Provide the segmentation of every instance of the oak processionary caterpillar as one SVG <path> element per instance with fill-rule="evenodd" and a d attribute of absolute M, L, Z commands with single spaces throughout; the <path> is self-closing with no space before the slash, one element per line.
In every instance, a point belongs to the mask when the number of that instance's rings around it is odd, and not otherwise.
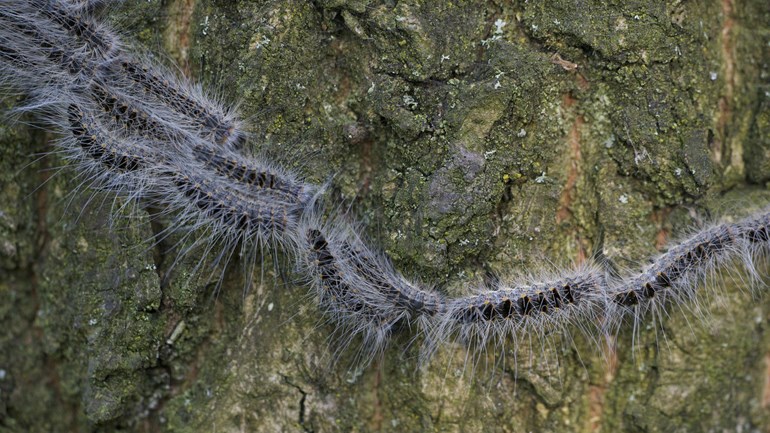
<path fill-rule="evenodd" d="M 240 148 L 249 137 L 234 111 L 208 97 L 204 91 L 133 50 L 90 12 L 101 2 L 70 2 L 63 0 L 0 1 L 0 85 L 9 92 L 19 92 L 27 97 L 18 112 L 33 111 L 63 135 L 58 145 L 95 187 L 150 205 L 174 220 L 167 232 L 206 233 L 197 243 L 223 261 L 237 249 L 256 260 L 259 250 L 277 248 L 293 258 L 297 270 L 311 288 L 326 318 L 334 324 L 343 345 L 360 340 L 363 364 L 382 353 L 395 329 L 406 329 L 422 342 L 421 357 L 426 363 L 437 349 L 448 341 L 461 341 L 472 351 L 539 336 L 556 329 L 566 331 L 572 325 L 591 327 L 596 335 L 612 335 L 622 323 L 638 324 L 649 312 L 691 300 L 704 280 L 718 268 L 740 262 L 756 285 L 762 284 L 756 263 L 764 264 L 770 246 L 770 214 L 766 211 L 737 222 L 719 224 L 699 232 L 668 249 L 639 272 L 611 273 L 603 263 L 590 262 L 551 278 L 512 284 L 503 281 L 465 296 L 452 297 L 409 280 L 396 271 L 388 259 L 367 244 L 354 224 L 329 209 L 335 205 L 324 203 L 325 187 L 304 181 L 301 176 L 274 163 L 244 154 Z"/>

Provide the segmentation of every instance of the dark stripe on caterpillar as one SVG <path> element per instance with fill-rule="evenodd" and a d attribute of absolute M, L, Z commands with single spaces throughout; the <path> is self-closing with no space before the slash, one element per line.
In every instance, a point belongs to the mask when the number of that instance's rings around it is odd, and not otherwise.
<path fill-rule="evenodd" d="M 171 145 L 182 143 L 187 139 L 183 131 L 171 127 L 154 115 L 147 112 L 144 108 L 137 105 L 118 93 L 113 91 L 105 84 L 99 81 L 93 81 L 90 86 L 90 95 L 94 102 L 101 107 L 105 115 L 123 127 L 127 133 L 141 136 L 159 143 L 167 143 Z"/>
<path fill-rule="evenodd" d="M 338 319 L 341 315 L 354 316 L 368 321 L 377 318 L 377 322 L 388 322 L 386 316 L 382 315 L 375 306 L 369 305 L 365 302 L 365 293 L 361 292 L 367 288 L 348 285 L 348 268 L 345 263 L 333 254 L 326 238 L 319 229 L 309 229 L 307 235 L 311 259 L 310 261 L 314 268 L 313 274 L 319 283 L 320 289 L 319 293 L 321 304 Z"/>

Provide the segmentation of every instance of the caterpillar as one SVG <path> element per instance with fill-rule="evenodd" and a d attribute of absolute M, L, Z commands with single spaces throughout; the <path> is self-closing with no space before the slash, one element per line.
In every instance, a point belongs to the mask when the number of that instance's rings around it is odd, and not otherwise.
<path fill-rule="evenodd" d="M 161 209 L 163 214 L 174 216 L 170 231 L 202 230 L 224 255 L 237 248 L 280 248 L 294 261 L 296 270 L 313 290 L 315 300 L 341 336 L 342 344 L 360 344 L 364 365 L 378 357 L 397 332 L 407 328 L 423 345 L 421 357 L 427 364 L 437 349 L 452 340 L 459 340 L 471 351 L 482 351 L 510 339 L 517 340 L 583 323 L 609 336 L 624 322 L 640 323 L 649 311 L 688 301 L 713 270 L 740 260 L 751 276 L 759 280 L 755 262 L 761 262 L 770 247 L 770 214 L 766 211 L 738 222 L 715 225 L 673 246 L 638 273 L 615 274 L 600 263 L 591 261 L 554 277 L 517 283 L 497 282 L 469 294 L 454 296 L 410 280 L 397 272 L 389 259 L 368 244 L 353 223 L 334 215 L 324 187 L 278 165 L 239 150 L 248 137 L 233 110 L 223 107 L 184 79 L 178 79 L 146 57 L 134 52 L 84 8 L 62 0 L 1 2 L 4 11 L 13 10 L 13 14 L 0 13 L 0 57 L 6 85 L 46 103 L 43 109 L 32 103 L 64 137 L 60 145 L 75 161 L 76 167 L 107 188 Z M 61 41 L 61 48 L 52 49 L 53 37 Z M 73 77 L 81 77 L 72 85 L 63 77 Z M 24 43 L 10 43 L 19 36 Z"/>

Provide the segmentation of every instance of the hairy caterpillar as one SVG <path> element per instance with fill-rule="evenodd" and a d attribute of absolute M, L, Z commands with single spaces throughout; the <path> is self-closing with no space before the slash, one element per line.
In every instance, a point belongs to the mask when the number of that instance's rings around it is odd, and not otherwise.
<path fill-rule="evenodd" d="M 575 272 L 542 284 L 500 285 L 470 297 L 449 298 L 439 292 L 422 288 L 398 275 L 387 260 L 373 252 L 361 240 L 355 230 L 336 220 L 325 222 L 308 206 L 300 205 L 296 209 L 304 218 L 300 228 L 292 229 L 288 249 L 296 251 L 308 272 L 308 279 L 315 280 L 322 308 L 342 327 L 365 335 L 366 347 L 378 352 L 388 340 L 395 324 L 405 322 L 422 326 L 421 334 L 428 335 L 426 347 L 430 348 L 458 336 L 469 343 L 483 346 L 515 331 L 529 333 L 543 326 L 560 325 L 581 316 L 594 320 L 604 315 L 614 318 L 622 317 L 621 311 L 632 315 L 658 302 L 657 297 L 688 297 L 687 291 L 677 291 L 666 287 L 695 288 L 692 276 L 708 268 L 729 250 L 742 258 L 750 236 L 739 235 L 736 242 L 728 239 L 730 232 L 743 230 L 742 226 L 721 227 L 702 240 L 684 244 L 681 262 L 674 256 L 659 260 L 645 274 L 621 278 L 607 278 L 602 268 L 589 265 Z M 159 131 L 168 126 L 136 123 L 129 117 L 122 121 L 125 104 L 110 109 L 108 114 L 99 120 L 123 140 L 134 139 L 145 149 L 158 149 L 180 164 L 191 163 L 194 169 L 206 174 L 194 179 L 191 183 L 169 174 L 162 184 L 180 200 L 188 200 L 189 204 L 182 213 L 190 216 L 205 212 L 218 222 L 215 232 L 227 230 L 240 233 L 238 218 L 224 210 L 223 203 L 245 208 L 253 196 L 242 202 L 241 197 L 222 192 L 231 187 L 250 195 L 256 189 L 276 186 L 275 177 L 258 169 L 260 163 L 236 154 L 227 156 L 215 146 L 194 138 L 202 124 L 158 120 L 171 125 L 173 133 Z M 137 97 L 136 105 L 145 105 L 148 112 L 177 111 L 186 118 L 197 109 L 192 106 L 176 110 L 174 104 L 186 104 L 185 98 L 163 101 L 167 96 Z M 294 202 L 308 201 L 294 188 L 278 188 L 275 195 L 268 195 L 268 204 L 285 199 Z M 125 92 L 126 85 L 102 76 L 103 86 L 116 93 Z M 264 214 L 259 220 L 271 232 L 275 231 L 272 213 Z M 93 99 L 94 88 L 72 90 L 83 100 Z M 131 167 L 106 160 L 101 156 L 97 162 L 123 170 Z M 765 229 L 755 220 L 746 231 L 758 233 Z M 211 221 L 197 220 L 192 226 L 207 228 Z M 317 186 L 300 181 L 301 188 L 313 191 Z M 670 280 L 673 275 L 681 278 L 681 287 Z M 179 155 L 180 149 L 192 150 L 191 154 Z M 151 161 L 151 167 L 162 166 L 159 161 Z M 657 279 L 662 268 L 666 278 Z M 608 323 L 598 323 L 598 327 L 608 327 Z"/>

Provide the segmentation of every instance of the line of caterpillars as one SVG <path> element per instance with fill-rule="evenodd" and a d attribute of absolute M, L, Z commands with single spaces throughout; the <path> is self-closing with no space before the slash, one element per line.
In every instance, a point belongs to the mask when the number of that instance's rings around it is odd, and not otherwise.
<path fill-rule="evenodd" d="M 207 216 L 219 230 L 235 235 L 257 233 L 260 239 L 282 239 L 301 255 L 296 259 L 310 263 L 305 272 L 316 287 L 321 305 L 329 312 L 360 323 L 354 328 L 391 326 L 403 319 L 411 321 L 419 317 L 460 327 L 505 322 L 525 323 L 530 319 L 594 308 L 609 316 L 609 309 L 633 311 L 658 299 L 674 298 L 690 290 L 684 283 L 701 276 L 711 266 L 738 253 L 768 252 L 770 216 L 766 214 L 733 224 L 725 224 L 706 230 L 670 249 L 639 274 L 618 279 L 594 268 L 548 283 L 507 287 L 502 285 L 482 293 L 453 299 L 411 283 L 391 269 L 389 262 L 361 244 L 353 229 L 332 231 L 334 224 L 319 224 L 321 210 L 310 204 L 316 186 L 297 180 L 296 176 L 233 151 L 245 136 L 228 110 L 197 94 L 193 86 L 181 80 L 163 77 L 164 69 L 141 61 L 125 51 L 119 38 L 88 14 L 62 0 L 33 0 L 16 2 L 0 1 L 0 7 L 11 7 L 0 12 L 0 32 L 14 32 L 43 54 L 27 54 L 18 47 L 0 46 L 0 58 L 12 73 L 16 68 L 40 66 L 40 82 L 47 80 L 46 71 L 54 70 L 79 79 L 80 85 L 65 89 L 77 97 L 64 108 L 68 131 L 85 156 L 103 166 L 105 171 L 133 172 L 143 170 L 145 175 L 155 176 L 164 190 L 154 191 L 157 197 L 171 191 L 160 203 L 181 212 L 196 212 Z M 48 26 L 69 36 L 55 47 Z M 128 97 L 135 88 L 141 88 L 140 97 Z M 31 18 L 23 18 L 29 12 L 40 11 Z"/>
<path fill-rule="evenodd" d="M 594 294 L 607 288 L 599 276 L 591 275 L 584 278 L 576 278 L 541 288 L 498 290 L 488 294 L 477 295 L 473 298 L 452 301 L 454 306 L 467 305 L 455 311 L 456 319 L 463 323 L 501 320 L 547 313 L 577 303 L 585 293 Z M 691 249 L 685 243 L 677 248 L 687 250 L 685 254 L 679 253 L 677 260 L 669 260 L 671 253 L 661 256 L 657 271 L 649 271 L 636 278 L 636 287 L 618 291 L 612 295 L 613 302 L 623 306 L 632 306 L 651 298 L 659 291 L 671 287 L 672 283 L 689 269 L 722 250 L 726 239 L 720 238 L 695 244 Z M 285 225 L 277 224 L 273 208 L 265 213 L 245 211 L 242 206 L 227 206 L 226 202 L 234 200 L 232 196 L 223 195 L 216 190 L 205 193 L 200 191 L 202 185 L 208 184 L 202 179 L 192 180 L 185 178 L 177 180 L 178 186 L 186 186 L 186 196 L 195 198 L 199 209 L 209 211 L 225 223 L 231 222 L 240 228 L 251 226 L 253 220 L 269 225 L 268 230 L 285 230 Z M 261 187 L 275 188 L 277 183 L 275 174 L 260 172 L 234 160 L 229 160 L 220 156 L 210 148 L 198 147 L 194 149 L 199 161 L 206 163 L 230 179 Z M 399 308 L 406 308 L 416 314 L 437 314 L 447 302 L 434 294 L 396 287 L 381 275 L 367 277 L 376 280 L 371 286 L 381 288 L 387 297 L 391 298 Z M 163 129 L 144 113 L 109 93 L 103 85 L 95 85 L 93 91 L 99 104 L 118 121 L 137 132 Z M 191 98 L 173 98 L 171 105 L 186 113 L 197 113 L 198 107 L 179 109 Z M 160 80 L 152 79 L 146 89 L 166 97 Z M 124 156 L 119 159 L 121 167 L 138 164 Z M 279 189 L 297 198 L 300 185 L 289 190 L 285 188 Z M 146 78 L 146 74 L 138 75 L 139 68 L 132 68 L 134 78 Z M 322 278 L 328 271 L 330 264 L 320 266 Z M 370 264 L 365 267 L 358 267 L 358 273 L 365 269 L 378 269 Z M 731 232 L 723 229 L 723 238 Z M 333 292 L 345 293 L 336 288 Z M 432 302 L 424 301 L 427 296 Z M 144 72 L 150 68 L 140 68 Z"/>

